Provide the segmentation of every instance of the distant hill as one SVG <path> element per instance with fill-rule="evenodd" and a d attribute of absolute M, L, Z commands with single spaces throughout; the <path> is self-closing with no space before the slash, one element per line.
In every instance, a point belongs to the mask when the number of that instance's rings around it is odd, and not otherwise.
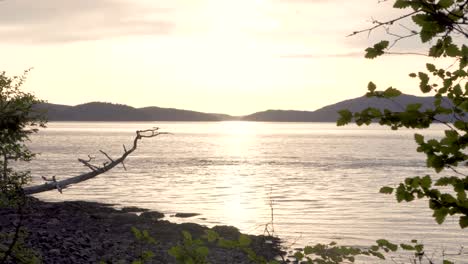
<path fill-rule="evenodd" d="M 426 109 L 432 106 L 435 97 L 421 97 L 410 95 L 402 95 L 391 100 L 380 98 L 369 98 L 364 96 L 339 102 L 338 103 L 326 106 L 315 111 L 276 110 L 269 110 L 248 115 L 243 117 L 242 120 L 251 121 L 280 122 L 335 122 L 339 117 L 338 110 L 347 109 L 353 112 L 361 111 L 369 107 L 372 107 L 380 109 L 388 109 L 392 111 L 402 111 L 408 104 L 417 103 L 422 104 L 422 109 Z"/>
<path fill-rule="evenodd" d="M 434 97 L 421 97 L 409 95 L 402 95 L 395 98 L 391 101 L 387 99 L 360 97 L 339 102 L 335 104 L 329 105 L 314 111 L 278 110 L 269 110 L 255 113 L 247 116 L 237 117 L 223 114 L 207 113 L 169 108 L 152 107 L 136 108 L 126 105 L 98 102 L 94 102 L 72 106 L 45 103 L 37 106 L 38 109 L 46 110 L 49 121 L 216 121 L 237 120 L 252 121 L 275 122 L 335 122 L 339 117 L 338 110 L 347 109 L 353 112 L 357 112 L 369 107 L 374 107 L 380 109 L 388 109 L 392 111 L 402 111 L 409 103 L 418 103 L 422 104 L 422 109 L 426 109 L 433 106 Z M 447 121 L 447 116 L 441 118 Z M 445 106 L 449 106 L 446 102 Z"/>
<path fill-rule="evenodd" d="M 38 109 L 45 111 L 49 121 L 218 121 L 227 120 L 233 117 L 226 115 L 210 114 L 192 111 L 169 108 L 150 107 L 136 108 L 125 105 L 99 102 L 92 102 L 90 103 L 82 104 L 75 106 L 69 106 L 45 103 L 37 106 Z"/>

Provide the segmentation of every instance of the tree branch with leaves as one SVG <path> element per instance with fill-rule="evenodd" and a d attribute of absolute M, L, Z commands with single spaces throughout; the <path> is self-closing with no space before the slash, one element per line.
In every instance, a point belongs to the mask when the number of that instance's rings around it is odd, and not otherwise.
<path fill-rule="evenodd" d="M 453 63 L 448 67 L 437 66 L 433 63 L 426 63 L 425 70 L 409 73 L 409 77 L 417 79 L 420 91 L 425 94 L 430 94 L 434 96 L 433 106 L 428 109 L 422 109 L 422 104 L 410 104 L 398 112 L 368 108 L 356 113 L 352 113 L 347 110 L 341 110 L 337 125 L 345 125 L 351 122 L 361 125 L 377 122 L 381 125 L 389 126 L 394 130 L 402 128 L 424 129 L 435 123 L 442 123 L 446 128 L 440 139 L 426 139 L 423 135 L 416 133 L 413 137 L 418 146 L 416 150 L 425 154 L 427 167 L 431 168 L 437 173 L 447 169 L 453 176 L 433 178 L 429 175 L 406 178 L 403 182 L 394 187 L 388 186 L 380 188 L 381 193 L 391 194 L 395 193 L 398 203 L 404 201 L 408 202 L 418 199 L 425 198 L 429 200 L 429 206 L 433 211 L 433 216 L 438 224 L 443 223 L 447 215 L 459 216 L 459 224 L 462 229 L 468 227 L 468 201 L 466 192 L 468 188 L 468 177 L 466 171 L 468 164 L 468 157 L 466 150 L 468 143 L 468 81 L 468 47 L 465 43 L 468 39 L 468 1 L 464 0 L 395 0 L 393 7 L 400 9 L 410 9 L 408 14 L 386 22 L 378 22 L 376 26 L 367 29 L 354 32 L 351 35 L 367 32 L 370 33 L 378 28 L 383 27 L 387 30 L 397 21 L 411 19 L 419 29 L 412 32 L 424 43 L 433 43 L 425 55 L 433 59 L 441 58 L 452 59 Z M 392 54 L 391 50 L 401 38 L 390 35 L 394 40 L 383 40 L 366 49 L 365 57 L 371 59 L 387 54 Z M 402 94 L 401 90 L 391 87 L 379 91 L 374 83 L 369 82 L 366 96 L 392 99 Z M 442 187 L 451 187 L 451 192 L 441 191 Z"/>

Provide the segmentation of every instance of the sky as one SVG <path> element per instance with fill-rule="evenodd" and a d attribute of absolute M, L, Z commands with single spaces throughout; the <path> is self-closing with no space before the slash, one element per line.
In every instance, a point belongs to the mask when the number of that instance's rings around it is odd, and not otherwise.
<path fill-rule="evenodd" d="M 380 40 L 390 38 L 383 30 L 347 37 L 351 32 L 370 27 L 372 19 L 385 20 L 403 13 L 390 7 L 393 1 L 363 0 L 40 0 L 0 0 L 0 71 L 6 71 L 8 75 L 20 75 L 24 69 L 32 68 L 25 85 L 26 90 L 51 103 L 74 105 L 92 101 L 110 102 L 130 105 L 135 107 L 156 106 L 235 115 L 244 115 L 269 109 L 315 110 L 326 105 L 363 95 L 366 91 L 367 83 L 372 80 L 382 89 L 391 86 L 399 88 L 406 93 L 420 95 L 417 82 L 407 74 L 424 68 L 428 58 L 417 56 L 387 56 L 374 60 L 364 59 L 364 49 Z M 417 50 L 420 44 L 415 40 L 404 40 L 394 47 L 395 51 Z M 397 31 L 414 25 L 395 25 Z"/>

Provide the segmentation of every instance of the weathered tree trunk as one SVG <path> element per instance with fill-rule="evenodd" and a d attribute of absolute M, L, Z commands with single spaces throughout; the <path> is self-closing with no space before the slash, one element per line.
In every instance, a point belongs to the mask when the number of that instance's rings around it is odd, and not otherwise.
<path fill-rule="evenodd" d="M 80 161 L 85 166 L 92 170 L 91 171 L 80 175 L 63 180 L 57 181 L 54 175 L 50 180 L 45 177 L 41 177 L 46 181 L 46 183 L 39 185 L 32 186 L 23 188 L 25 194 L 29 195 L 39 193 L 56 189 L 61 192 L 65 188 L 73 184 L 79 183 L 93 178 L 110 170 L 119 164 L 122 164 L 125 169 L 124 161 L 127 157 L 129 155 L 136 150 L 138 145 L 138 141 L 144 138 L 148 138 L 155 137 L 162 134 L 169 134 L 164 132 L 158 132 L 158 128 L 154 128 L 152 129 L 136 131 L 136 135 L 133 144 L 132 148 L 128 150 L 123 145 L 124 153 L 117 159 L 113 159 L 104 151 L 100 150 L 101 153 L 107 157 L 109 161 L 100 166 L 95 165 L 91 164 L 92 159 L 90 156 L 88 160 L 78 159 L 79 163 Z"/>

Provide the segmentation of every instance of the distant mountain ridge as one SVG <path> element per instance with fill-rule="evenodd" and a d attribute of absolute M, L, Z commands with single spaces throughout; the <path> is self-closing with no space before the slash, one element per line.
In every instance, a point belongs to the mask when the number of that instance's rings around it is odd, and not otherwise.
<path fill-rule="evenodd" d="M 38 109 L 45 110 L 50 121 L 223 121 L 238 120 L 251 121 L 274 122 L 336 122 L 339 116 L 338 111 L 343 109 L 347 109 L 353 112 L 357 112 L 369 107 L 374 107 L 380 109 L 388 109 L 392 111 L 402 111 L 408 104 L 417 103 L 422 104 L 422 109 L 426 109 L 432 107 L 434 101 L 434 97 L 421 97 L 410 95 L 402 95 L 395 98 L 391 101 L 387 99 L 360 97 L 339 102 L 338 103 L 326 106 L 314 111 L 280 110 L 269 110 L 238 117 L 222 114 L 208 113 L 170 108 L 151 107 L 135 108 L 130 106 L 119 104 L 96 102 L 87 103 L 74 106 L 44 103 L 37 106 Z M 447 102 L 444 106 L 449 106 Z"/>
<path fill-rule="evenodd" d="M 229 118 L 230 116 L 211 114 L 193 111 L 168 108 L 153 107 L 135 108 L 127 105 L 98 102 L 91 102 L 74 106 L 70 106 L 46 103 L 38 105 L 37 108 L 46 112 L 46 115 L 50 121 L 221 121 Z"/>
<path fill-rule="evenodd" d="M 277 110 L 270 110 L 259 112 L 243 117 L 242 120 L 253 121 L 289 122 L 335 122 L 339 117 L 338 110 L 347 109 L 353 112 L 361 111 L 369 107 L 373 107 L 381 110 L 386 109 L 396 112 L 402 112 L 408 104 L 421 103 L 421 109 L 427 109 L 433 107 L 434 97 L 421 97 L 403 94 L 391 100 L 383 98 L 369 98 L 364 96 L 339 102 L 338 103 L 326 106 L 314 111 Z M 443 106 L 449 106 L 447 102 Z"/>

